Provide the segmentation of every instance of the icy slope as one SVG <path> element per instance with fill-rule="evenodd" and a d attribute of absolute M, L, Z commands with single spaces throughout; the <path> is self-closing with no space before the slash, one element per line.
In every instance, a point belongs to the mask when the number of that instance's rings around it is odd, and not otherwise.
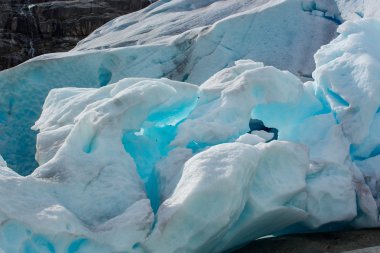
<path fill-rule="evenodd" d="M 165 79 L 128 78 L 101 88 L 66 88 L 52 90 L 46 100 L 41 117 L 33 127 L 39 130 L 37 145 L 37 157 L 41 165 L 30 176 L 22 177 L 7 168 L 5 162 L 0 161 L 0 249 L 6 252 L 158 252 L 224 252 L 250 240 L 269 234 L 335 229 L 345 226 L 357 228 L 378 226 L 378 163 L 380 142 L 377 131 L 379 108 L 379 64 L 380 20 L 366 19 L 359 21 L 346 23 L 339 28 L 340 35 L 329 44 L 321 48 L 315 56 L 317 68 L 313 75 L 316 81 L 303 83 L 291 73 L 248 60 L 241 60 L 217 73 L 199 86 Z M 278 140 L 267 141 L 276 136 L 259 130 L 277 129 Z M 261 120 L 266 127 L 251 119 Z"/>
<path fill-rule="evenodd" d="M 239 1 L 235 0 L 223 1 L 200 0 L 194 1 L 177 0 L 173 1 L 158 1 L 142 11 L 119 18 L 107 24 L 78 45 L 77 49 L 67 53 L 46 55 L 35 59 L 17 67 L 0 73 L 0 91 L 3 98 L 0 102 L 0 151 L 12 168 L 25 176 L 36 166 L 33 155 L 35 150 L 35 135 L 30 128 L 41 112 L 41 107 L 49 90 L 56 87 L 97 87 L 116 82 L 126 77 L 149 77 L 156 78 L 165 77 L 176 80 L 200 84 L 225 67 L 232 66 L 234 61 L 244 58 L 262 62 L 310 79 L 314 66 L 313 55 L 320 46 L 327 43 L 334 37 L 337 24 L 341 21 L 336 3 L 331 0 L 321 6 L 312 1 L 294 0 Z"/>
<path fill-rule="evenodd" d="M 349 0 L 351 1 L 343 0 L 336 0 L 336 2 L 342 17 L 346 20 L 356 20 L 364 17 L 365 18 L 379 18 L 380 16 L 380 11 L 379 6 L 380 2 L 377 0 Z M 329 1 L 324 1 L 327 2 Z"/>
<path fill-rule="evenodd" d="M 318 0 L 288 1 L 254 0 L 256 1 L 240 0 L 222 1 L 194 0 L 190 2 L 185 0 L 179 0 L 175 1 L 159 1 L 147 8 L 138 12 L 128 15 L 120 17 L 112 21 L 98 29 L 88 37 L 80 42 L 74 50 L 86 50 L 93 49 L 122 47 L 126 45 L 140 45 L 152 43 L 161 43 L 169 38 L 173 35 L 179 34 L 192 28 L 212 25 L 218 21 L 227 17 L 234 13 L 238 14 L 246 12 L 262 12 L 283 2 L 292 2 L 297 5 L 310 14 L 328 19 L 335 22 L 340 22 L 344 20 L 354 20 L 362 18 L 379 17 L 380 13 L 378 6 L 378 0 Z M 282 17 L 273 16 L 271 22 L 278 24 Z M 293 15 L 300 15 L 299 8 L 294 8 Z M 314 28 L 318 36 L 323 30 L 320 28 Z M 290 26 L 287 30 L 298 29 Z M 309 36 L 305 34 L 305 39 Z M 292 19 L 288 17 L 285 19 Z"/>
<path fill-rule="evenodd" d="M 240 137 L 249 131 L 248 124 L 253 109 L 274 109 L 273 120 L 284 113 L 279 108 L 288 107 L 293 108 L 289 113 L 290 118 L 279 127 L 280 135 L 290 135 L 294 130 L 293 124 L 322 109 L 318 100 L 291 74 L 248 61 L 240 61 L 234 68 L 224 70 L 199 88 L 193 85 L 166 80 L 140 79 L 126 79 L 98 90 L 66 88 L 52 91 L 45 104 L 43 113 L 36 125 L 41 131 L 38 137 L 38 157 L 45 163 L 29 177 L 18 176 L 5 168 L 1 171 L 2 203 L 10 203 L 0 207 L 3 218 L 1 246 L 5 252 L 21 252 L 49 250 L 59 252 L 88 252 L 221 252 L 257 237 L 279 231 L 294 223 L 316 219 L 319 225 L 332 221 L 351 220 L 356 216 L 355 192 L 350 180 L 351 175 L 347 167 L 341 165 L 341 172 L 333 177 L 348 189 L 342 193 L 334 187 L 322 188 L 332 197 L 319 202 L 336 206 L 328 213 L 313 213 L 307 210 L 308 194 L 319 196 L 320 187 L 308 189 L 306 177 L 311 165 L 306 146 L 288 142 L 274 142 L 255 145 L 246 144 Z M 318 177 L 316 181 L 332 180 L 328 174 Z M 328 127 L 333 127 L 336 122 L 330 121 Z M 11 189 L 18 183 L 18 191 Z"/>

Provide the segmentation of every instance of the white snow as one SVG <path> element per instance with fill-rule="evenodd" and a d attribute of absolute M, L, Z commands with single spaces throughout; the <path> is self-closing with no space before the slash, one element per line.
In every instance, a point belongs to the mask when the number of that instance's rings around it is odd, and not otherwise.
<path fill-rule="evenodd" d="M 257 145 L 256 144 L 265 142 L 272 138 L 266 139 L 265 139 L 258 135 L 252 134 L 248 134 L 248 133 L 240 136 L 236 141 L 237 142 L 253 145 Z"/>

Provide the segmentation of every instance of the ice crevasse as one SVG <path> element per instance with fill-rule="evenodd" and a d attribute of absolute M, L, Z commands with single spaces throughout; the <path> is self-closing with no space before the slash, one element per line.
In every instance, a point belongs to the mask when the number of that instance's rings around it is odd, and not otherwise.
<path fill-rule="evenodd" d="M 292 73 L 249 60 L 239 60 L 232 66 L 219 71 L 199 86 L 163 78 L 127 78 L 101 88 L 63 88 L 51 90 L 45 102 L 41 116 L 33 128 L 40 131 L 37 137 L 37 159 L 40 165 L 30 176 L 22 177 L 8 168 L 5 161 L 0 160 L 0 252 L 183 252 L 223 252 L 265 235 L 351 227 L 355 228 L 379 226 L 378 217 L 379 147 L 380 101 L 379 64 L 380 20 L 364 19 L 356 22 L 345 22 L 337 31 L 341 34 L 328 45 L 322 47 L 315 55 L 316 69 L 313 73 L 314 81 L 303 83 Z M 278 130 L 277 136 L 251 126 L 252 119 L 261 121 L 266 127 Z"/>

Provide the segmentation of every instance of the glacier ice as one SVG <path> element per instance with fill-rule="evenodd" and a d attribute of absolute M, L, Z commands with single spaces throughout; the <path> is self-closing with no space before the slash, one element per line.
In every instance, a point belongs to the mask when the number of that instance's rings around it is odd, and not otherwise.
<path fill-rule="evenodd" d="M 188 5 L 183 1 L 159 1 L 141 12 L 146 15 L 141 21 L 136 13 L 111 22 L 96 32 L 71 52 L 40 57 L 13 69 L 0 73 L 0 93 L 7 99 L 0 101 L 0 151 L 7 162 L 0 156 L 0 252 L 12 253 L 41 252 L 101 252 L 171 253 L 186 252 L 223 252 L 265 235 L 346 228 L 379 227 L 379 173 L 380 141 L 378 130 L 380 123 L 379 64 L 380 20 L 367 18 L 378 15 L 368 7 L 377 3 L 369 0 L 366 8 L 358 10 L 358 2 L 333 1 L 214 1 L 200 0 Z M 315 69 L 310 80 L 303 83 L 294 71 L 302 62 L 282 68 L 286 58 L 271 62 L 272 57 L 281 57 L 277 50 L 263 58 L 243 53 L 263 50 L 260 43 L 268 43 L 268 37 L 260 37 L 255 29 L 241 31 L 253 18 L 258 26 L 274 14 L 280 20 L 266 26 L 267 31 L 279 31 L 282 16 L 286 18 L 295 7 L 299 11 L 284 23 L 305 22 L 304 33 L 311 24 L 325 24 L 333 33 L 338 22 L 351 18 L 338 28 L 339 36 L 318 50 L 315 56 Z M 37 131 L 36 158 L 39 165 L 30 176 L 22 176 L 9 168 L 30 149 L 32 134 L 21 131 L 40 113 L 38 107 L 49 90 L 41 115 L 32 128 Z M 162 29 L 147 31 L 147 41 L 140 41 L 144 32 L 138 22 L 148 24 L 165 14 L 177 25 L 166 35 Z M 136 26 L 134 46 L 118 45 L 124 38 L 117 34 L 130 26 Z M 181 15 L 189 23 L 194 12 L 214 17 L 190 26 L 200 26 L 191 30 L 177 19 Z M 331 34 L 306 50 L 309 55 L 332 38 Z M 294 49 L 299 51 L 309 40 L 302 37 Z M 187 50 L 191 51 L 188 58 L 171 58 Z M 280 42 L 286 42 L 280 35 L 300 31 L 286 29 L 279 34 Z M 241 46 L 242 36 L 253 43 L 247 47 Z M 282 43 L 277 49 L 284 51 Z"/>
<path fill-rule="evenodd" d="M 369 135 L 369 128 L 380 105 L 380 93 L 379 80 L 377 74 L 380 57 L 380 50 L 377 49 L 376 42 L 380 40 L 379 33 L 377 32 L 379 23 L 377 20 L 367 20 L 359 24 L 346 23 L 339 28 L 340 36 L 331 44 L 324 46 L 316 55 L 316 60 L 317 68 L 314 74 L 315 79 L 326 95 L 326 98 L 331 106 L 337 121 L 342 123 L 343 131 L 353 144 L 360 144 L 365 137 Z M 372 38 L 372 41 L 366 38 L 369 34 Z M 359 50 L 356 44 L 361 44 Z"/>
<path fill-rule="evenodd" d="M 15 68 L 0 73 L 0 88 L 3 98 L 0 102 L 0 152 L 12 168 L 24 175 L 30 174 L 36 165 L 33 155 L 35 151 L 35 134 L 29 129 L 40 115 L 43 102 L 51 88 L 72 87 L 92 88 L 114 83 L 126 77 L 168 78 L 200 85 L 215 73 L 227 67 L 231 67 L 236 60 L 249 59 L 289 71 L 306 79 L 310 78 L 314 67 L 313 55 L 321 45 L 325 44 L 335 37 L 337 23 L 326 16 L 313 15 L 311 11 L 302 8 L 303 0 L 237 0 L 225 1 L 203 0 L 190 1 L 185 0 L 157 1 L 144 10 L 115 19 L 99 29 L 70 52 L 45 55 L 34 59 Z M 339 16 L 336 4 L 333 0 L 327 7 L 334 15 Z M 20 99 L 21 94 L 29 94 L 28 98 Z"/>
<path fill-rule="evenodd" d="M 179 142 L 175 137 L 189 130 L 179 127 L 187 122 L 200 129 L 204 121 L 196 120 L 198 103 L 209 103 L 210 110 L 204 114 L 215 117 L 221 128 L 239 137 L 239 128 L 232 129 L 231 124 L 222 125 L 230 120 L 229 111 L 237 105 L 234 99 L 245 96 L 244 89 L 263 89 L 271 94 L 279 84 L 280 76 L 290 77 L 289 73 L 243 61 L 235 64 L 247 70 L 239 74 L 231 87 L 221 84 L 222 89 L 208 95 L 212 87 L 208 85 L 205 93 L 202 87 L 163 79 L 126 79 L 100 89 L 63 88 L 50 92 L 40 119 L 34 126 L 42 131 L 38 136 L 38 141 L 49 139 L 58 146 L 38 146 L 37 155 L 40 151 L 51 156 L 29 177 L 18 176 L 15 172 L 10 177 L 7 170 L 1 171 L 4 197 L 21 201 L 0 209 L 5 223 L 17 228 L 14 241 L 4 241 L 4 251 L 13 251 L 12 245 L 26 245 L 20 252 L 28 252 L 26 246 L 37 251 L 44 246 L 63 251 L 75 247 L 83 252 L 98 248 L 99 252 L 135 251 L 164 252 L 221 251 L 238 245 L 265 233 L 282 229 L 293 222 L 303 220 L 307 215 L 295 198 L 304 199 L 305 177 L 309 164 L 306 146 L 284 142 L 261 143 L 256 146 L 234 141 L 210 147 L 200 147 L 192 142 Z M 151 178 L 155 177 L 160 182 L 172 165 L 178 169 L 176 177 L 166 176 L 165 190 L 161 196 L 149 195 L 148 187 L 153 187 Z M 282 88 L 296 91 L 293 98 L 302 93 L 302 83 L 295 79 L 291 79 L 292 83 Z M 163 156 L 166 161 L 160 170 L 155 171 L 153 160 L 160 160 Z M 197 140 L 208 146 L 212 145 L 205 131 Z M 263 195 L 262 189 L 269 186 L 273 189 L 273 199 Z M 141 150 L 135 147 L 135 153 L 126 151 L 136 142 L 135 137 L 143 146 Z M 261 221 L 275 219 L 284 219 L 269 228 Z M 295 171 L 292 180 L 284 181 L 284 174 L 288 173 L 288 167 Z M 244 124 L 236 125 L 247 132 L 250 115 L 249 110 Z M 269 94 L 266 103 L 278 100 L 279 96 Z M 224 133 L 216 132 L 221 143 L 226 142 Z M 267 75 L 267 87 L 261 85 L 263 75 Z M 8 186 L 18 182 L 18 191 L 14 191 Z M 169 127 L 174 136 L 168 136 L 164 130 Z M 238 82 L 245 77 L 254 82 Z M 227 106 L 219 107 L 223 100 L 228 101 Z M 271 177 L 264 177 L 268 170 L 272 170 Z M 159 201 L 159 209 L 155 210 L 155 201 Z M 43 243 L 35 242 L 35 237 L 41 238 Z M 189 223 L 198 229 L 189 230 Z M 262 70 L 262 75 L 254 75 L 258 70 Z M 249 102 L 246 106 L 253 107 L 255 103 Z M 223 95 L 213 99 L 216 93 Z M 19 207 L 31 204 L 26 208 Z"/>
<path fill-rule="evenodd" d="M 327 100 L 321 100 L 313 91 L 325 92 L 318 83 L 303 83 L 290 73 L 247 60 L 242 60 L 216 74 L 200 86 L 165 79 L 129 78 L 101 88 L 65 88 L 52 90 L 46 100 L 42 115 L 33 128 L 40 130 L 37 141 L 37 156 L 41 165 L 29 177 L 22 177 L 2 165 L 0 172 L 2 202 L 11 204 L 0 207 L 2 221 L 2 249 L 7 252 L 45 251 L 50 252 L 171 252 L 222 252 L 264 235 L 275 233 L 286 233 L 290 225 L 293 231 L 307 231 L 326 225 L 338 227 L 343 221 L 356 227 L 377 225 L 376 187 L 371 183 L 368 187 L 364 177 L 375 177 L 373 161 L 368 169 L 363 160 L 356 165 L 350 156 L 350 137 L 346 135 L 333 110 Z M 258 117 L 266 126 L 278 128 L 278 140 L 268 141 L 260 131 L 250 132 L 249 121 Z M 11 189 L 17 183 L 17 191 Z"/>

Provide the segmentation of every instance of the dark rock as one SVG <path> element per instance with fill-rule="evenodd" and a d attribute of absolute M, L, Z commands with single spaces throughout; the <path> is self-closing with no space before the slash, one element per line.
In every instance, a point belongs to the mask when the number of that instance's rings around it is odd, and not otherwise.
<path fill-rule="evenodd" d="M 62 0 L 58 1 L 40 0 L 2 0 L 0 4 L 0 70 L 14 66 L 31 58 L 42 54 L 67 51 L 73 48 L 79 40 L 84 38 L 97 28 L 110 20 L 122 15 L 142 9 L 150 4 L 150 0 Z"/>
<path fill-rule="evenodd" d="M 251 133 L 254 131 L 265 131 L 269 133 L 273 133 L 273 138 L 266 142 L 269 142 L 273 140 L 277 140 L 278 138 L 278 129 L 274 128 L 270 128 L 265 126 L 263 122 L 264 121 L 262 121 L 258 119 L 250 119 L 249 123 L 249 127 L 250 129 L 249 133 Z"/>
<path fill-rule="evenodd" d="M 380 245 L 380 230 L 372 229 L 367 230 L 348 231 L 340 232 L 322 233 L 291 235 L 257 240 L 238 250 L 234 251 L 234 253 L 336 253 L 372 247 Z"/>

